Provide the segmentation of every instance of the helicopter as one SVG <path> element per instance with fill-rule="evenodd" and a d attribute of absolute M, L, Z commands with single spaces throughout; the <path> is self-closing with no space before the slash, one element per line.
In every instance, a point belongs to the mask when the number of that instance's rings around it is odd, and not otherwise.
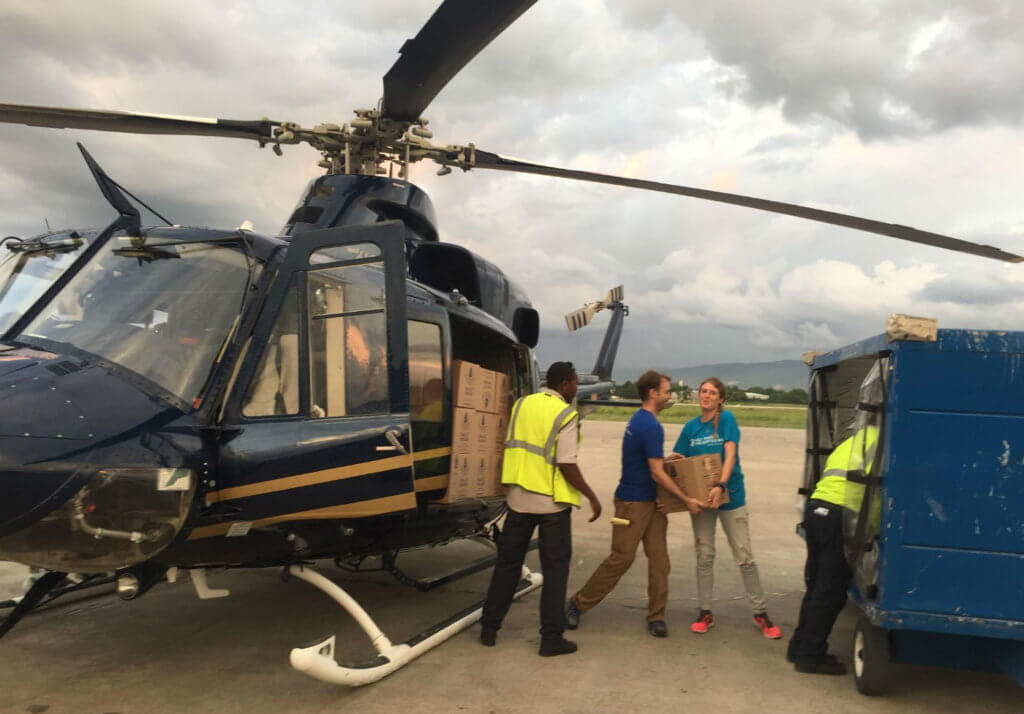
<path fill-rule="evenodd" d="M 495 264 L 461 246 L 441 242 L 430 197 L 407 180 L 410 164 L 431 159 L 440 172 L 494 170 L 593 182 L 703 199 L 813 220 L 996 260 L 1021 262 L 1022 256 L 936 233 L 798 205 L 691 187 L 537 164 L 467 145 L 435 144 L 423 112 L 454 75 L 534 2 L 445 0 L 384 76 L 383 98 L 375 107 L 355 109 L 355 120 L 306 126 L 287 121 L 210 119 L 0 103 L 0 121 L 41 127 L 247 139 L 276 152 L 302 142 L 319 151 L 324 175 L 312 180 L 278 236 L 264 236 L 246 228 L 143 227 L 138 209 L 84 149 L 82 153 L 101 191 L 119 216 L 102 231 L 70 231 L 33 239 L 39 252 L 76 244 L 67 266 L 4 328 L 0 353 L 0 558 L 48 569 L 0 627 L 3 635 L 70 572 L 102 577 L 113 571 L 121 594 L 138 597 L 158 582 L 188 573 L 200 598 L 226 596 L 206 578 L 210 568 L 274 566 L 325 591 L 358 621 L 381 655 L 370 663 L 338 664 L 334 637 L 290 653 L 294 668 L 326 681 L 359 686 L 385 676 L 472 623 L 480 611 L 460 613 L 404 644 L 393 644 L 352 597 L 309 565 L 324 558 L 356 570 L 367 557 L 381 557 L 384 567 L 400 578 L 399 552 L 465 537 L 492 540 L 503 505 L 500 496 L 441 504 L 450 470 L 454 360 L 469 361 L 507 376 L 513 399 L 538 389 L 540 375 L 532 352 L 539 340 L 539 316 L 524 292 Z M 621 332 L 621 294 L 606 301 Z M 525 572 L 520 594 L 540 585 L 541 575 Z M 598 362 L 598 385 L 610 378 L 611 361 Z M 426 589 L 446 577 L 414 585 Z"/>

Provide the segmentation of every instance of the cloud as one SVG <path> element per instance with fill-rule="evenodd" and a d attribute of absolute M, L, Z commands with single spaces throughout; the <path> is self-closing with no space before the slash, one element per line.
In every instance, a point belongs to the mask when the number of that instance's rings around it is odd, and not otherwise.
<path fill-rule="evenodd" d="M 1021 73 L 1018 8 L 1008 3 L 873 2 L 775 3 L 568 0 L 537 4 L 458 75 L 426 112 L 439 143 L 472 141 L 486 149 L 552 164 L 761 196 L 904 224 L 1021 251 L 1024 219 L 1019 206 Z M 564 336 L 563 314 L 623 283 L 631 310 L 622 347 L 633 363 L 680 364 L 793 357 L 806 347 L 831 346 L 879 332 L 888 311 L 937 316 L 941 325 L 1024 327 L 1016 295 L 1024 280 L 1020 271 L 891 239 L 729 206 L 599 185 L 477 170 L 438 178 L 433 165 L 414 165 L 412 177 L 433 198 L 443 239 L 474 249 L 524 287 L 541 314 L 544 348 L 599 340 L 601 326 Z M 0 9 L 0 101 L 248 119 L 264 116 L 309 124 L 347 121 L 353 108 L 373 106 L 381 94 L 381 77 L 436 6 L 435 0 L 385 0 L 357 5 L 320 0 L 295 8 L 277 3 L 220 4 L 194 1 L 172 6 L 145 2 L 5 4 Z M 0 231 L 31 236 L 45 226 L 103 226 L 113 218 L 73 146 L 80 139 L 112 176 L 177 223 L 232 228 L 248 217 L 266 234 L 280 230 L 306 182 L 320 173 L 315 150 L 286 146 L 284 158 L 242 140 L 117 135 L 0 125 Z"/>
<path fill-rule="evenodd" d="M 827 0 L 815 4 L 812 12 L 802 0 L 784 0 L 758 4 L 737 0 L 710 2 L 683 0 L 655 13 L 647 1 L 648 12 L 623 13 L 625 21 L 650 26 L 672 16 L 700 35 L 714 60 L 740 73 L 728 88 L 755 106 L 779 105 L 786 119 L 799 123 L 827 120 L 852 129 L 865 139 L 913 135 L 964 126 L 998 124 L 1018 126 L 1024 113 L 1024 98 L 1018 90 L 1024 81 L 1024 6 L 1011 0 L 963 0 L 936 4 L 927 0 L 893 0 L 865 3 L 848 0 Z"/>

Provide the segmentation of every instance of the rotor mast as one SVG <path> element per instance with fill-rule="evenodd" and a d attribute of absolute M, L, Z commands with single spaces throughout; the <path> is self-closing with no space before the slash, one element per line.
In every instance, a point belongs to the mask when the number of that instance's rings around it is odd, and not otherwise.
<path fill-rule="evenodd" d="M 473 164 L 475 150 L 472 144 L 467 147 L 455 145 L 438 146 L 431 143 L 432 133 L 427 127 L 428 119 L 398 120 L 383 115 L 381 109 L 355 109 L 356 118 L 343 125 L 324 123 L 307 129 L 293 122 L 283 122 L 273 127 L 272 137 L 260 137 L 260 146 L 272 145 L 276 154 L 281 155 L 281 145 L 307 143 L 319 151 L 322 157 L 318 164 L 331 174 L 388 175 L 388 164 L 398 165 L 400 178 L 408 178 L 408 165 L 428 157 L 442 165 L 441 174 L 448 174 L 452 165 L 468 170 Z"/>

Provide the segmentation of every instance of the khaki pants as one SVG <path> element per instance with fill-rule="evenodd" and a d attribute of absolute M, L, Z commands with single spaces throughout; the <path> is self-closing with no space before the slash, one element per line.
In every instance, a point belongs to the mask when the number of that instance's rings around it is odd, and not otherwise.
<path fill-rule="evenodd" d="M 702 610 L 712 610 L 713 570 L 715 555 L 715 537 L 716 523 L 720 521 L 732 551 L 733 557 L 740 570 L 748 602 L 756 615 L 766 610 L 765 595 L 760 581 L 758 569 L 753 556 L 749 528 L 749 513 L 746 506 L 727 510 L 703 510 L 696 514 L 691 514 L 697 560 L 696 569 L 699 605 Z"/>
<path fill-rule="evenodd" d="M 657 512 L 654 501 L 646 502 L 624 501 L 615 498 L 615 517 L 629 519 L 630 526 L 613 526 L 612 543 L 612 552 L 599 566 L 586 583 L 572 598 L 581 612 L 586 612 L 595 606 L 612 590 L 634 561 L 638 545 L 642 542 L 648 562 L 648 589 L 649 601 L 647 621 L 663 620 L 667 601 L 670 564 L 667 547 L 667 519 L 665 514 Z"/>

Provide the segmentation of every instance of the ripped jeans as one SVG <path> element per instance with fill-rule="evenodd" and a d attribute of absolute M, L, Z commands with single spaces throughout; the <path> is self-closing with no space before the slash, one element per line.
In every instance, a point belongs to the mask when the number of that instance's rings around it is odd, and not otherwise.
<path fill-rule="evenodd" d="M 748 601 L 754 613 L 759 614 L 766 610 L 765 597 L 752 551 L 749 527 L 749 512 L 745 505 L 734 509 L 724 510 L 703 510 L 696 514 L 691 514 L 697 562 L 696 569 L 699 605 L 701 610 L 712 610 L 713 570 L 715 554 L 715 538 L 716 522 L 720 519 L 736 562 L 739 566 Z"/>

